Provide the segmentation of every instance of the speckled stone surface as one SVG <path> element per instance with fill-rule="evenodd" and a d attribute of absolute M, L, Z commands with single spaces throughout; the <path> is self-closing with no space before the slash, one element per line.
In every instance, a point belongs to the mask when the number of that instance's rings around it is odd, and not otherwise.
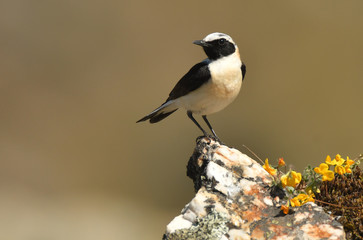
<path fill-rule="evenodd" d="M 163 237 L 164 240 L 204 239 L 219 240 L 268 239 L 345 239 L 345 234 L 342 226 L 328 215 L 319 207 L 312 202 L 295 209 L 285 216 L 280 209 L 284 192 L 277 187 L 272 186 L 273 179 L 257 162 L 239 151 L 220 144 L 209 138 L 198 138 L 195 150 L 188 163 L 187 174 L 193 181 L 196 195 L 185 207 L 179 216 L 175 217 L 167 226 L 166 232 Z"/>

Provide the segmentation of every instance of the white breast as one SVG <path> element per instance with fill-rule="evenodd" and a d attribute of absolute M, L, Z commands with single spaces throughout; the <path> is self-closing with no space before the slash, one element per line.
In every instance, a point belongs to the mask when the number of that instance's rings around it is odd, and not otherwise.
<path fill-rule="evenodd" d="M 196 114 L 207 115 L 217 112 L 223 109 L 233 101 L 239 93 L 242 83 L 241 61 L 237 50 L 234 54 L 228 56 L 214 61 L 209 64 L 209 68 L 211 75 L 211 79 L 206 83 L 196 90 L 178 99 L 178 103 L 179 107 L 183 107 L 187 110 L 191 111 Z"/>

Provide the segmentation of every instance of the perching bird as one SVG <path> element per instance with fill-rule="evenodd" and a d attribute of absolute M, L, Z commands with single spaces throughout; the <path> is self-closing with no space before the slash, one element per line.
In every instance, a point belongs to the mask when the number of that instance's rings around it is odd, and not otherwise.
<path fill-rule="evenodd" d="M 165 118 L 174 112 L 179 108 L 186 108 L 188 116 L 198 127 L 203 133 L 205 137 L 209 135 L 207 133 L 194 118 L 192 114 L 197 114 L 201 115 L 217 140 L 219 139 L 208 120 L 206 116 L 219 111 L 223 109 L 233 101 L 239 93 L 246 71 L 246 67 L 241 60 L 237 45 L 234 42 L 231 37 L 225 34 L 216 32 L 208 35 L 202 40 L 193 41 L 193 43 L 202 47 L 208 58 L 192 67 L 179 81 L 170 93 L 166 101 L 159 107 L 137 122 L 149 120 L 151 124 L 158 122 Z"/>

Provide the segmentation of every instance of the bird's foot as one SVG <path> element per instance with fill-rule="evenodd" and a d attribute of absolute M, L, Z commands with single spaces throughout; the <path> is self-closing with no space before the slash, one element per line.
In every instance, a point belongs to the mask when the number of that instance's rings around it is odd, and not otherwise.
<path fill-rule="evenodd" d="M 211 136 L 212 139 L 217 142 L 221 145 L 226 145 L 216 136 Z"/>
<path fill-rule="evenodd" d="M 213 135 L 207 134 L 197 137 L 196 142 L 197 142 L 204 138 L 207 138 L 208 140 L 212 140 L 219 143 L 221 145 L 225 145 L 218 137 Z"/>

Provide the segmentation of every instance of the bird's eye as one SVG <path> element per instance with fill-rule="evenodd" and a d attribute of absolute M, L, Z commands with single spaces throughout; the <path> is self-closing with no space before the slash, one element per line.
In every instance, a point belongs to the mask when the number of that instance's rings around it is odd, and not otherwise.
<path fill-rule="evenodd" d="M 224 38 L 218 40 L 219 45 L 224 45 L 226 41 Z"/>

